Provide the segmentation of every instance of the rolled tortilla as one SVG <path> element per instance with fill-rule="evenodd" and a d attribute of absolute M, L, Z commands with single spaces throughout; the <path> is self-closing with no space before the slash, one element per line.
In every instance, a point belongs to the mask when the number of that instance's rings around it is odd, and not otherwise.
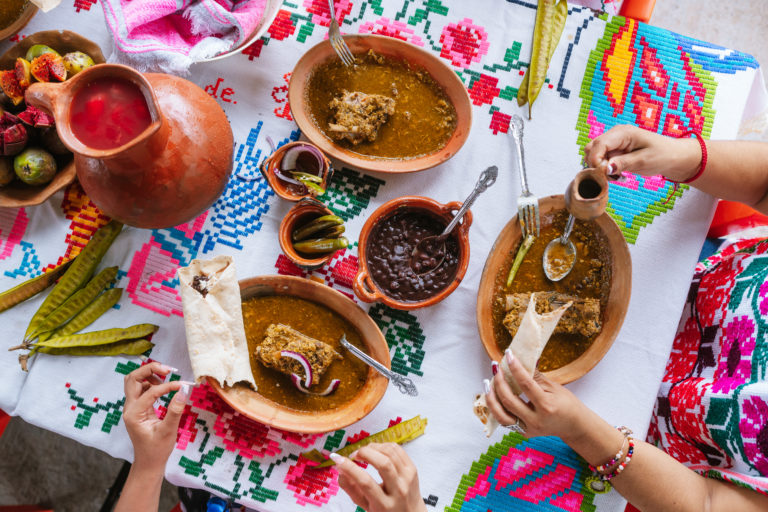
<path fill-rule="evenodd" d="M 533 375 L 538 361 L 545 346 L 562 316 L 573 303 L 569 302 L 554 310 L 540 315 L 536 311 L 536 295 L 534 292 L 531 297 L 527 308 L 517 332 L 509 346 L 510 350 L 528 372 Z M 474 412 L 484 425 L 485 436 L 490 437 L 499 424 L 487 407 L 486 396 L 482 394 L 477 396 L 473 405 Z M 505 380 L 518 396 L 522 391 L 512 375 L 504 356 L 499 363 L 499 368 Z"/>
<path fill-rule="evenodd" d="M 193 260 L 189 266 L 178 269 L 189 355 L 196 383 L 206 377 L 213 377 L 223 386 L 231 386 L 239 382 L 246 382 L 255 390 L 256 386 L 251 370 L 242 314 L 241 298 L 232 257 L 222 255 L 209 260 Z"/>

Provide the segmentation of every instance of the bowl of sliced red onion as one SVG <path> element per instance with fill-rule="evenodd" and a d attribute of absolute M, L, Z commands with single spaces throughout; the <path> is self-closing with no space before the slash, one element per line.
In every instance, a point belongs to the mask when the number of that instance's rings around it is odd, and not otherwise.
<path fill-rule="evenodd" d="M 322 195 L 331 179 L 333 170 L 329 159 L 314 145 L 308 142 L 296 141 L 281 146 L 273 151 L 271 155 L 263 161 L 260 167 L 260 171 L 271 187 L 278 196 L 289 201 L 298 201 L 307 197 L 314 197 Z"/>

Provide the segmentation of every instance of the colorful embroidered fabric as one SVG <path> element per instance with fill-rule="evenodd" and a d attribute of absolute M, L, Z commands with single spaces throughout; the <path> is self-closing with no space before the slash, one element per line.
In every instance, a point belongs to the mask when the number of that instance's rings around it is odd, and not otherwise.
<path fill-rule="evenodd" d="M 345 220 L 351 247 L 336 254 L 328 265 L 310 272 L 296 267 L 279 252 L 276 228 L 290 205 L 274 196 L 257 169 L 270 150 L 269 137 L 277 146 L 299 138 L 286 93 L 293 65 L 307 49 L 325 39 L 330 18 L 326 0 L 287 0 L 265 36 L 233 58 L 192 68 L 190 78 L 219 102 L 231 122 L 235 138 L 234 169 L 225 192 L 208 211 L 182 225 L 158 230 L 125 229 L 103 263 L 120 266 L 119 285 L 127 290 L 118 308 L 94 324 L 93 329 L 147 322 L 160 324 L 151 358 L 181 369 L 169 378 L 190 380 L 176 270 L 193 259 L 231 254 L 241 277 L 277 273 L 314 279 L 354 298 L 350 285 L 357 269 L 357 237 L 365 220 L 385 201 L 402 195 L 422 194 L 444 202 L 465 198 L 482 169 L 495 163 L 500 169 L 499 181 L 474 205 L 470 267 L 460 287 L 439 306 L 408 312 L 359 303 L 380 327 L 388 343 L 394 371 L 412 377 L 421 392 L 417 400 L 389 389 L 379 406 L 362 421 L 335 432 L 310 437 L 262 425 L 236 413 L 205 385 L 194 389 L 180 427 L 176 446 L 166 468 L 166 477 L 175 484 L 202 488 L 264 512 L 323 508 L 351 512 L 355 505 L 339 490 L 335 469 L 313 470 L 298 454 L 311 448 L 332 450 L 419 413 L 429 419 L 426 434 L 406 448 L 420 469 L 421 489 L 429 510 L 448 506 L 450 510 L 620 510 L 624 501 L 615 493 L 592 495 L 583 487 L 584 465 L 572 451 L 554 438 L 527 440 L 509 435 L 486 439 L 471 409 L 472 398 L 490 372 L 489 362 L 478 341 L 474 314 L 477 288 L 483 264 L 497 234 L 516 211 L 518 180 L 507 132 L 511 114 L 520 113 L 515 96 L 528 64 L 536 1 L 526 0 L 335 0 L 342 32 L 381 34 L 411 42 L 443 60 L 464 82 L 474 109 L 470 141 L 448 163 L 427 172 L 407 176 L 375 175 L 339 167 L 323 200 Z M 572 4 L 563 36 L 524 134 L 531 189 L 540 196 L 562 193 L 581 163 L 581 145 L 619 121 L 640 124 L 661 132 L 669 125 L 686 129 L 700 125 L 713 137 L 733 138 L 760 70 L 752 57 L 619 18 L 599 17 L 594 11 Z M 634 273 L 632 303 L 620 335 L 603 361 L 572 389 L 609 422 L 628 425 L 642 437 L 647 425 L 712 206 L 712 198 L 686 188 L 664 203 L 670 185 L 659 178 L 630 177 L 625 184 L 611 184 L 611 213 L 629 241 Z M 129 460 L 133 452 L 122 422 L 123 376 L 141 363 L 135 358 L 79 358 L 39 357 L 26 375 L 20 371 L 14 354 L 0 349 L 0 407 L 35 424 Z M 105 218 L 76 184 L 39 207 L 0 211 L 0 289 L 6 289 L 79 252 Z M 111 45 L 99 4 L 92 0 L 67 0 L 49 15 L 38 14 L 15 40 L 40 30 L 63 28 L 83 33 L 107 49 Z M 22 335 L 40 297 L 4 313 L 0 320 L 9 340 Z M 635 385 L 620 397 L 605 397 L 604 389 L 627 360 L 637 361 L 625 372 Z"/>
<path fill-rule="evenodd" d="M 768 305 L 768 240 L 745 240 L 731 245 L 704 261 L 697 267 L 656 403 L 648 439 L 698 473 L 747 486 L 768 496 L 768 342 L 766 336 Z"/>

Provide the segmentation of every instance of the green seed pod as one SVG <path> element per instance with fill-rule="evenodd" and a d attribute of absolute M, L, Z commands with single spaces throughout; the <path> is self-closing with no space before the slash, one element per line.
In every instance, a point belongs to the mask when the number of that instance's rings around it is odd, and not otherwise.
<path fill-rule="evenodd" d="M 122 224 L 116 221 L 111 221 L 96 232 L 88 243 L 51 291 L 33 317 L 25 334 L 24 338 L 29 340 L 29 335 L 36 331 L 39 325 L 47 316 L 64 302 L 90 279 L 99 263 L 122 228 Z"/>
<path fill-rule="evenodd" d="M 43 341 L 55 337 L 67 336 L 78 332 L 94 322 L 117 303 L 120 300 L 123 290 L 122 288 L 114 288 L 105 291 L 89 304 L 73 318 L 67 323 L 55 330 L 40 335 L 37 341 Z"/>
<path fill-rule="evenodd" d="M 80 347 L 68 347 L 64 348 L 42 347 L 37 348 L 36 352 L 52 355 L 83 356 L 105 356 L 128 355 L 139 355 L 150 349 L 155 345 L 145 339 L 137 339 L 103 345 Z"/>
<path fill-rule="evenodd" d="M 6 310 L 46 289 L 51 285 L 67 270 L 74 260 L 70 260 L 59 265 L 53 269 L 45 273 L 24 282 L 10 289 L 0 293 L 0 312 Z"/>
<path fill-rule="evenodd" d="M 110 329 L 66 336 L 55 337 L 44 341 L 39 341 L 33 345 L 39 347 L 52 347 L 56 348 L 75 347 L 80 347 L 102 345 L 141 338 L 149 335 L 157 331 L 159 327 L 151 324 L 140 324 L 125 328 L 120 328 Z"/>
<path fill-rule="evenodd" d="M 299 241 L 304 240 L 317 233 L 331 227 L 341 225 L 344 223 L 343 219 L 335 215 L 325 215 L 314 219 L 306 224 L 293 231 L 292 238 L 295 241 Z"/>
<path fill-rule="evenodd" d="M 347 248 L 349 244 L 345 237 L 338 238 L 328 238 L 302 241 L 294 244 L 294 248 L 301 253 L 310 254 L 320 254 L 327 253 Z"/>
<path fill-rule="evenodd" d="M 76 315 L 89 305 L 105 288 L 115 280 L 118 272 L 118 266 L 113 266 L 105 269 L 89 281 L 87 285 L 76 292 L 42 321 L 36 331 L 29 337 L 33 338 L 43 332 L 54 330 Z"/>

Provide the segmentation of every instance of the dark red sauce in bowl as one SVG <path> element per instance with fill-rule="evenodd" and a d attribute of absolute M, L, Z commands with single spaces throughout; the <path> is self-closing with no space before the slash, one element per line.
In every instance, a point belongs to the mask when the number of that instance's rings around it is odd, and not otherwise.
<path fill-rule="evenodd" d="M 393 214 L 381 220 L 373 227 L 365 248 L 365 256 L 372 281 L 384 294 L 398 301 L 407 302 L 419 302 L 436 295 L 453 283 L 459 268 L 460 251 L 457 238 L 454 234 L 446 240 L 446 256 L 442 264 L 434 270 L 422 275 L 416 274 L 410 265 L 411 255 L 417 243 L 428 236 L 439 235 L 447 225 L 447 221 L 424 209 L 410 208 L 406 210 L 398 210 Z"/>

